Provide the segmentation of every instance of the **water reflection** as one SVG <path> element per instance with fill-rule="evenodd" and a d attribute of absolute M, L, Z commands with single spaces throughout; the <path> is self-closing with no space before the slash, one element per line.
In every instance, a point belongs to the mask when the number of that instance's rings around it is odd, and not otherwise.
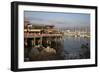
<path fill-rule="evenodd" d="M 62 54 L 64 57 L 64 59 L 85 59 L 90 58 L 90 39 L 89 38 L 77 37 L 62 37 L 64 38 L 63 42 L 64 40 L 63 46 L 64 46 Z"/>

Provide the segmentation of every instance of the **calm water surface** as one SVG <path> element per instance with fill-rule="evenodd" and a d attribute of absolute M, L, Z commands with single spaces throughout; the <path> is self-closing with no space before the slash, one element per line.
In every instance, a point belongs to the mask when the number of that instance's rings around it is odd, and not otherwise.
<path fill-rule="evenodd" d="M 76 59 L 74 58 L 79 59 L 80 58 L 80 54 L 82 51 L 82 47 L 81 49 L 82 44 L 87 44 L 87 42 L 89 47 L 90 45 L 90 39 L 89 38 L 87 39 L 88 38 L 78 37 L 64 37 L 64 41 L 63 39 L 64 45 L 63 44 L 64 48 L 63 54 L 65 59 L 70 59 L 70 58 L 74 59 L 72 58 Z"/>

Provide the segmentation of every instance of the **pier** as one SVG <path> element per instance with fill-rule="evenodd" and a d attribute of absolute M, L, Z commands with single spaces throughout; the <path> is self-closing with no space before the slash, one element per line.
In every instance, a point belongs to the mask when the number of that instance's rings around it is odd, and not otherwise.
<path fill-rule="evenodd" d="M 33 61 L 37 60 L 35 61 L 42 60 L 52 60 L 56 59 L 55 60 L 60 58 L 61 48 L 62 50 L 61 46 L 62 47 L 61 43 L 63 38 L 61 37 L 63 37 L 63 33 L 62 33 L 55 29 L 53 25 L 48 25 L 42 26 L 36 25 L 32 25 L 27 22 L 27 24 L 25 24 L 24 29 L 24 44 L 25 42 L 24 47 L 24 61 Z"/>

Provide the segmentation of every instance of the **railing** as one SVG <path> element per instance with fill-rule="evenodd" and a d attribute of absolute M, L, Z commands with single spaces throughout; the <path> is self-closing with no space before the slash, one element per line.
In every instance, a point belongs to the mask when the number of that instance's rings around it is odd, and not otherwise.
<path fill-rule="evenodd" d="M 62 34 L 40 34 L 28 33 L 24 33 L 24 37 L 27 38 L 40 37 L 62 37 Z"/>

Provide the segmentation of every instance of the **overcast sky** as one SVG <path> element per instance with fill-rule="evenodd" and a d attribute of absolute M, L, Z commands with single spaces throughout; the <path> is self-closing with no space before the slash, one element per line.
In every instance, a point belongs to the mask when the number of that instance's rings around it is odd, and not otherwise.
<path fill-rule="evenodd" d="M 29 11 L 24 11 L 24 16 L 26 20 L 31 21 L 29 22 L 35 24 L 39 24 L 43 25 L 41 24 L 52 25 L 56 25 L 54 26 L 59 28 L 60 27 L 79 27 L 86 26 L 90 26 L 90 14 L 76 13 L 68 13 L 54 12 L 43 12 Z"/>

